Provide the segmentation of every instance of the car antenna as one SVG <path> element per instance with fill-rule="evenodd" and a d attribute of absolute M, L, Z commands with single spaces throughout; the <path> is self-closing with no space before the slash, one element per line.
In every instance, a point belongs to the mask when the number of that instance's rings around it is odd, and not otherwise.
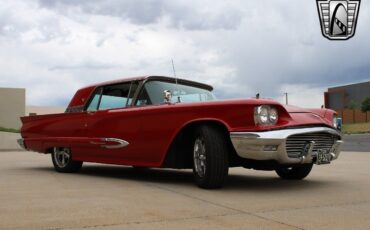
<path fill-rule="evenodd" d="M 181 102 L 179 89 L 178 86 L 178 80 L 176 74 L 174 63 L 173 59 L 171 59 L 172 63 L 173 71 L 175 79 L 176 87 L 176 89 L 178 93 L 177 100 L 178 98 L 178 103 L 179 103 Z"/>

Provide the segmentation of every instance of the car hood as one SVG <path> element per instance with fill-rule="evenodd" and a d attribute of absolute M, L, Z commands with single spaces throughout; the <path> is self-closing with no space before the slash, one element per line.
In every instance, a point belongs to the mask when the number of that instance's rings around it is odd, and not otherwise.
<path fill-rule="evenodd" d="M 294 106 L 286 105 L 284 105 L 284 107 L 288 113 L 309 113 L 317 115 L 323 118 L 324 118 L 327 111 L 327 109 L 319 109 L 313 108 L 315 109 L 309 108 L 311 109 L 306 108 L 302 108 Z"/>

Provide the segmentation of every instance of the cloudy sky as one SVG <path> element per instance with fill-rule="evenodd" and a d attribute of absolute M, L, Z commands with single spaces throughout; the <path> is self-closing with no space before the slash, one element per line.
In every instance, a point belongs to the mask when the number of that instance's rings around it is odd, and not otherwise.
<path fill-rule="evenodd" d="M 131 76 L 152 75 L 172 75 L 171 57 L 174 59 L 177 73 L 180 77 L 204 82 L 214 85 L 216 95 L 220 98 L 242 98 L 253 97 L 258 91 L 264 97 L 284 101 L 283 93 L 288 91 L 290 103 L 307 107 L 319 107 L 323 102 L 323 91 L 328 87 L 370 80 L 370 1 L 362 1 L 356 34 L 352 39 L 345 41 L 330 41 L 322 37 L 315 0 L 257 0 L 253 1 L 237 0 L 201 0 L 197 1 L 179 0 L 26 0 L 5 0 L 0 2 L 0 87 L 18 87 L 27 88 L 27 105 L 66 106 L 76 90 L 87 84 Z"/>

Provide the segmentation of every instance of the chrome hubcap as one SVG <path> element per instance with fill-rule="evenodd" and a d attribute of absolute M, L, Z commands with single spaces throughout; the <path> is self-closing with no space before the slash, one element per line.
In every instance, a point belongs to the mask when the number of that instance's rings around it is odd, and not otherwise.
<path fill-rule="evenodd" d="M 195 140 L 193 153 L 194 164 L 194 168 L 199 177 L 204 177 L 206 172 L 206 149 L 205 144 L 203 139 L 199 138 L 198 138 Z"/>
<path fill-rule="evenodd" d="M 54 152 L 53 156 L 55 161 L 58 166 L 58 167 L 62 168 L 66 167 L 69 162 L 71 157 L 70 150 L 67 148 L 54 148 Z"/>

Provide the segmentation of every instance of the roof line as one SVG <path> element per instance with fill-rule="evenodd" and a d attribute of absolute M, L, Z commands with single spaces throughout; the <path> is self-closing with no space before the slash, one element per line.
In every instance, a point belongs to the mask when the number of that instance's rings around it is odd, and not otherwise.
<path fill-rule="evenodd" d="M 345 84 L 347 85 L 342 85 L 331 87 L 329 88 L 328 86 L 328 90 L 330 89 L 334 89 L 338 88 L 351 86 L 365 84 L 369 84 L 370 82 L 370 81 L 365 81 L 363 82 L 355 83 Z"/>
<path fill-rule="evenodd" d="M 118 84 L 123 82 L 139 80 L 152 80 L 150 79 L 166 80 L 171 82 L 173 81 L 174 83 L 176 79 L 172 77 L 156 75 L 148 75 L 146 76 L 141 76 L 124 78 L 120 78 L 115 80 L 102 82 L 94 84 L 89 85 L 82 88 L 82 89 L 87 88 L 95 88 L 101 86 L 109 85 L 114 84 Z M 185 79 L 177 78 L 177 81 L 180 83 L 197 86 L 208 90 L 211 91 L 213 90 L 213 87 L 210 85 L 190 80 Z"/>

